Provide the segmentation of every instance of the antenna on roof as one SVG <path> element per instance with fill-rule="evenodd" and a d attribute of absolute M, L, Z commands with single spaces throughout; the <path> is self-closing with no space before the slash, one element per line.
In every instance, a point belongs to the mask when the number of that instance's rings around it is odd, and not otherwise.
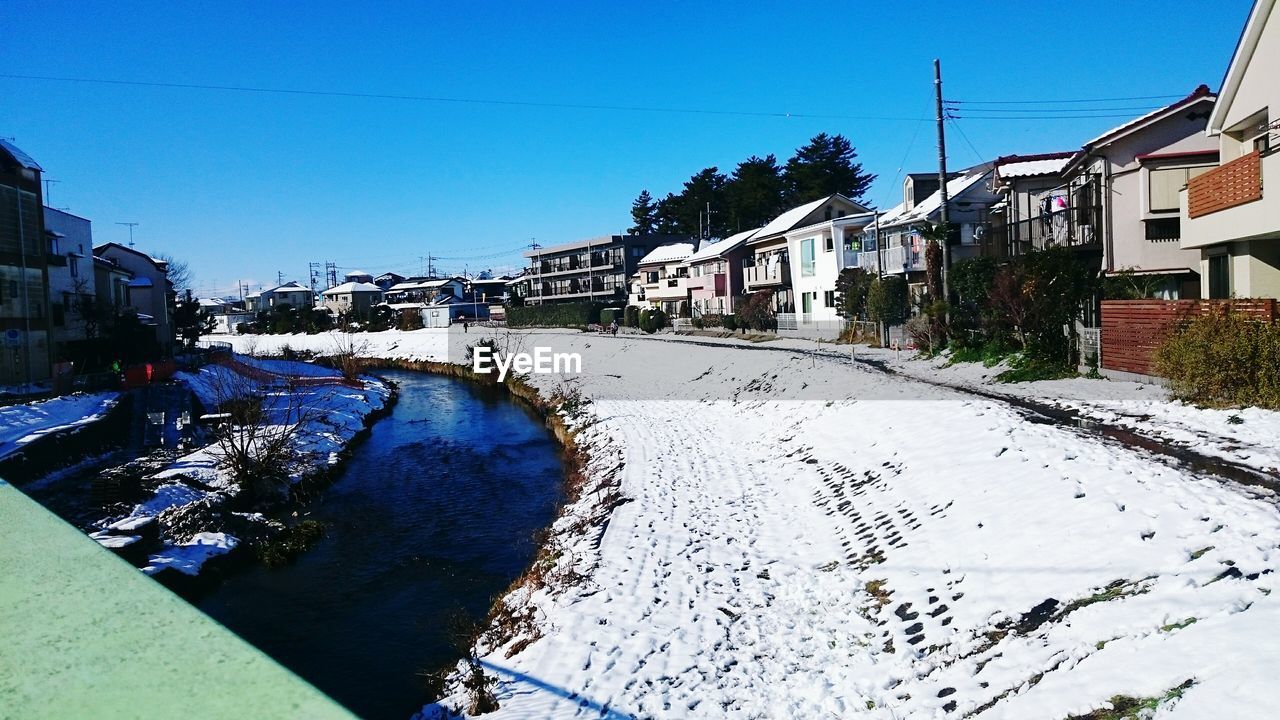
<path fill-rule="evenodd" d="M 114 224 L 127 226 L 129 230 L 129 238 L 128 247 L 133 248 L 134 246 L 133 231 L 134 227 L 138 226 L 141 223 L 135 222 L 117 222 Z"/>
<path fill-rule="evenodd" d="M 52 207 L 49 200 L 50 194 L 51 184 L 55 184 L 60 182 L 59 180 L 48 178 L 42 178 L 42 180 L 45 185 L 44 201 L 44 205 Z"/>

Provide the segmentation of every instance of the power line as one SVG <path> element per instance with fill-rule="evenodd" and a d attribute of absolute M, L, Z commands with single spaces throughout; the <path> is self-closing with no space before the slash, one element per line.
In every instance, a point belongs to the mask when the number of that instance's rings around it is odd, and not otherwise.
<path fill-rule="evenodd" d="M 922 118 L 888 116 L 799 113 L 780 111 L 762 111 L 597 104 L 587 103 L 564 103 L 483 98 L 469 98 L 438 96 L 264 87 L 255 86 L 127 80 L 116 79 L 0 73 L 0 78 L 56 82 L 195 90 L 204 90 L 285 95 L 389 100 L 557 109 L 712 115 L 726 116 L 813 119 L 916 121 Z"/>
<path fill-rule="evenodd" d="M 1013 116 L 998 116 L 982 115 L 954 114 L 952 119 L 985 120 L 1010 120 L 1014 121 L 1037 120 L 1063 120 L 1109 118 L 1134 118 L 1134 114 L 1103 114 L 1081 115 L 1045 115 L 1033 116 L 1029 115 Z"/>
<path fill-rule="evenodd" d="M 947 119 L 951 126 L 957 130 L 968 146 L 973 152 L 979 165 L 985 162 L 983 155 L 979 152 L 963 130 L 953 117 L 948 116 Z"/>
<path fill-rule="evenodd" d="M 1159 105 L 1145 105 L 1141 106 L 1108 107 L 1092 108 L 1066 108 L 1062 109 L 1044 108 L 973 108 L 972 112 L 993 113 L 1091 113 L 1125 111 L 1151 111 L 1165 106 Z M 947 110 L 963 110 L 959 106 L 949 105 Z"/>
<path fill-rule="evenodd" d="M 1177 99 L 1185 97 L 1185 95 L 1158 95 L 1154 96 L 1139 96 L 1081 99 L 1056 99 L 1034 100 L 947 100 L 946 103 L 977 105 L 1041 104 L 1064 104 L 1110 102 Z"/>

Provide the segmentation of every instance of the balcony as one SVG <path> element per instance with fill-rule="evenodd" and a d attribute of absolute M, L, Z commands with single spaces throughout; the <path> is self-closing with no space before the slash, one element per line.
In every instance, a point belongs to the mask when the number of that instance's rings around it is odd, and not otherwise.
<path fill-rule="evenodd" d="M 1188 217 L 1193 219 L 1262 199 L 1261 154 L 1255 151 L 1224 164 L 1193 179 L 1187 184 L 1188 200 Z"/>
<path fill-rule="evenodd" d="M 859 257 L 860 253 L 857 250 L 846 248 L 843 252 L 841 268 L 854 268 L 859 267 Z"/>
<path fill-rule="evenodd" d="M 725 294 L 726 283 L 727 277 L 725 273 L 709 273 L 701 276 L 688 278 L 686 286 L 690 290 L 704 290 L 719 295 Z"/>
<path fill-rule="evenodd" d="M 1280 193 L 1264 193 L 1263 184 L 1265 177 L 1280 177 L 1280 152 L 1274 151 L 1267 153 L 1252 152 L 1192 179 L 1180 194 L 1181 211 L 1180 246 L 1185 249 L 1198 248 L 1236 240 L 1280 235 Z"/>
<path fill-rule="evenodd" d="M 991 226 L 986 238 L 980 243 L 983 254 L 999 258 L 1014 257 L 1026 254 L 1029 250 L 1058 246 L 1070 247 L 1086 250 L 1096 250 L 1101 248 L 1102 206 L 1086 206 L 1066 209 L 1010 224 Z"/>
<path fill-rule="evenodd" d="M 743 268 L 743 274 L 745 289 L 749 292 L 755 289 L 773 286 L 790 284 L 789 263 L 785 261 L 770 263 L 762 262 L 756 265 Z"/>

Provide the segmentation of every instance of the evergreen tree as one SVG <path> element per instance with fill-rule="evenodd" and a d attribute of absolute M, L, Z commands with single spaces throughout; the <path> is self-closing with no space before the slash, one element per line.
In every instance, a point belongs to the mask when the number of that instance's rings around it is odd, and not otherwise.
<path fill-rule="evenodd" d="M 853 200 L 862 199 L 876 175 L 864 172 L 861 163 L 856 162 L 857 153 L 847 138 L 841 135 L 829 135 L 824 132 L 815 136 L 804 146 L 798 149 L 793 157 L 787 161 L 784 170 L 786 205 L 794 206 L 818 199 L 834 193 L 840 193 Z"/>
<path fill-rule="evenodd" d="M 627 231 L 631 234 L 649 234 L 654 232 L 656 227 L 656 220 L 657 206 L 649 192 L 645 188 L 633 202 L 631 213 L 634 225 Z"/>
<path fill-rule="evenodd" d="M 714 166 L 701 170 L 684 183 L 683 191 L 674 198 L 673 216 L 676 233 L 696 237 L 704 221 L 702 217 L 709 203 L 713 212 L 707 237 L 724 237 L 729 226 L 726 187 L 729 179 Z"/>
<path fill-rule="evenodd" d="M 748 230 L 762 226 L 782 212 L 784 185 L 782 171 L 773 153 L 763 158 L 754 155 L 738 164 L 726 187 L 732 231 Z"/>
<path fill-rule="evenodd" d="M 678 234 L 678 221 L 676 215 L 679 199 L 673 193 L 668 193 L 665 197 L 657 201 L 654 212 L 654 226 L 657 233 L 664 234 Z"/>

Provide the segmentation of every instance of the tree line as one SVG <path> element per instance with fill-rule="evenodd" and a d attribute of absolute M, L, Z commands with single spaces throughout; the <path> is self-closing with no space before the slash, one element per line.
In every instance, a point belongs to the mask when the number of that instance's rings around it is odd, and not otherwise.
<path fill-rule="evenodd" d="M 633 225 L 627 232 L 634 234 L 656 233 L 695 236 L 703 229 L 706 237 L 720 237 L 762 226 L 787 209 L 837 193 L 857 201 L 864 196 L 876 176 L 864 171 L 853 145 L 842 135 L 822 132 L 813 137 L 782 165 L 773 154 L 762 157 L 754 155 L 738 163 L 731 173 L 724 174 L 715 166 L 702 169 L 685 181 L 680 192 L 656 198 L 645 188 L 633 202 L 631 212 Z M 704 218 L 708 203 L 712 211 L 709 224 Z"/>

